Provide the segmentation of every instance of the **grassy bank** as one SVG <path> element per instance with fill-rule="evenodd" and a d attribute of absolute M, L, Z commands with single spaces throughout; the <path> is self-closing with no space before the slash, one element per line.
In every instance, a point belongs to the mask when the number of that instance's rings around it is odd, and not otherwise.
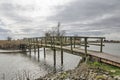
<path fill-rule="evenodd" d="M 97 62 L 92 62 L 88 61 L 87 63 L 82 63 L 77 67 L 75 69 L 62 72 L 61 72 L 54 74 L 48 74 L 45 76 L 41 78 L 35 80 L 120 80 L 120 68 L 106 64 Z"/>
<path fill-rule="evenodd" d="M 109 72 L 111 76 L 119 76 L 120 74 L 120 68 L 115 66 L 109 65 L 104 63 L 96 62 L 89 62 L 91 61 L 87 62 L 88 65 L 93 68 L 99 68 L 108 72 Z"/>

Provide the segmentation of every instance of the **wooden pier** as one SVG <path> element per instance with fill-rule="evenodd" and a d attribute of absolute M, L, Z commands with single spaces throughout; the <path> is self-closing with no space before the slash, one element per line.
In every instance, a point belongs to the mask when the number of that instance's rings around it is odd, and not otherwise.
<path fill-rule="evenodd" d="M 61 50 L 61 64 L 62 66 L 64 62 L 63 57 L 64 51 L 66 51 L 70 53 L 75 55 L 82 56 L 85 60 L 89 58 L 89 60 L 96 61 L 96 60 L 101 62 L 105 63 L 119 67 L 120 67 L 120 57 L 114 56 L 110 54 L 106 53 L 103 52 L 104 41 L 105 37 L 84 37 L 76 36 L 78 37 L 74 36 L 51 36 L 47 37 L 40 37 L 28 38 L 24 38 L 23 40 L 25 45 L 26 43 L 27 47 L 26 47 L 29 51 L 31 55 L 31 49 L 34 49 L 34 53 L 38 52 L 38 58 L 40 58 L 40 53 L 39 48 L 43 48 L 44 50 L 44 58 L 46 58 L 46 54 L 47 55 L 45 51 L 45 48 L 51 48 L 53 50 L 54 66 L 56 66 L 56 50 Z M 99 51 L 88 50 L 88 47 L 90 47 L 90 45 L 99 46 Z"/>

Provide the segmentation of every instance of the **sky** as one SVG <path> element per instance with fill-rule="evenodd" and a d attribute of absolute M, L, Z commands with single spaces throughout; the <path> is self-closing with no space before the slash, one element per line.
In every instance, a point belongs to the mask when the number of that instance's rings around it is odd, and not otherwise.
<path fill-rule="evenodd" d="M 15 39 L 27 37 L 36 37 L 43 36 L 45 32 L 50 30 L 57 26 L 58 22 L 62 23 L 61 24 L 60 28 L 61 32 L 62 30 L 66 31 L 66 34 L 64 35 L 69 35 L 74 36 L 72 35 L 85 36 L 92 36 L 96 37 L 100 36 L 102 37 L 106 37 L 106 39 L 120 40 L 120 0 L 0 0 L 0 39 L 5 39 L 9 36 Z"/>

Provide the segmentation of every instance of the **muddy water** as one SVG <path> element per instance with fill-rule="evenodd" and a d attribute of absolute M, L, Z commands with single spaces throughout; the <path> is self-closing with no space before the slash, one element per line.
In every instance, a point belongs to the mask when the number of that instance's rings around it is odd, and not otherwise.
<path fill-rule="evenodd" d="M 30 57 L 30 55 L 29 52 L 25 54 L 26 53 L 0 53 L 0 80 L 3 80 L 5 77 L 5 80 L 14 80 L 15 78 L 26 76 L 30 77 L 32 79 L 39 78 L 37 77 L 43 76 L 48 73 L 50 73 L 54 71 L 55 69 L 58 73 L 58 71 L 63 71 L 75 68 L 79 62 L 81 58 L 81 57 L 74 55 L 64 52 L 64 63 L 62 67 L 61 64 L 61 56 L 60 51 L 57 51 L 56 57 L 57 55 L 56 61 L 57 59 L 56 63 L 56 67 L 54 67 L 53 62 L 53 51 L 49 49 L 46 50 L 46 57 L 44 60 L 43 48 L 41 48 L 40 51 L 40 59 L 38 60 L 37 52 L 36 51 L 36 55 L 33 51 Z M 1 49 L 0 51 L 2 51 Z"/>

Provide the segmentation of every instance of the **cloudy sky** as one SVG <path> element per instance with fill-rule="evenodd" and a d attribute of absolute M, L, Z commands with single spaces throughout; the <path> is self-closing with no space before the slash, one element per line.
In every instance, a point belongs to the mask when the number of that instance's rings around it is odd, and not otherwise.
<path fill-rule="evenodd" d="M 111 39 L 120 40 L 120 0 L 0 0 L 0 39 L 6 39 L 7 36 L 11 36 L 13 38 L 32 37 L 37 36 L 41 36 L 45 33 L 44 32 L 49 30 L 53 27 L 57 26 L 57 22 L 61 22 L 61 30 L 65 30 L 66 31 L 66 35 L 71 35 L 90 36 L 103 36 L 107 38 L 107 39 Z"/>

